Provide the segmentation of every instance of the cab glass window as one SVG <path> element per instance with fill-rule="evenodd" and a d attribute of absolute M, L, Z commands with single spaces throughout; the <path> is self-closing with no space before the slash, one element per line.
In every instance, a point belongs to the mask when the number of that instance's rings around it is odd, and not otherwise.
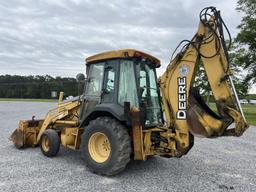
<path fill-rule="evenodd" d="M 120 63 L 120 77 L 119 84 L 118 99 L 118 103 L 122 105 L 123 107 L 125 101 L 126 102 L 130 102 L 130 105 L 138 107 L 139 106 L 138 102 L 138 98 L 136 84 L 135 79 L 134 62 L 129 60 L 121 60 Z"/>
<path fill-rule="evenodd" d="M 102 91 L 102 86 L 104 71 L 104 63 L 102 62 L 103 63 L 91 64 L 89 74 L 89 78 L 87 84 L 86 91 L 86 95 L 93 95 L 100 96 Z"/>
<path fill-rule="evenodd" d="M 104 102 L 114 102 L 115 94 L 115 82 L 116 70 L 116 66 L 117 60 L 113 60 L 115 61 L 108 61 L 105 66 L 104 79 L 103 95 L 102 100 Z"/>

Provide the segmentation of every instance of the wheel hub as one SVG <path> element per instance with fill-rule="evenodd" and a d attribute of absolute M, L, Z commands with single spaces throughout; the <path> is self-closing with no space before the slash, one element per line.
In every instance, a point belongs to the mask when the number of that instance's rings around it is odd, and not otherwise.
<path fill-rule="evenodd" d="M 44 136 L 42 139 L 42 147 L 45 152 L 49 151 L 49 139 L 48 138 Z"/>
<path fill-rule="evenodd" d="M 108 138 L 105 134 L 100 132 L 95 132 L 97 133 L 92 134 L 90 138 L 88 143 L 88 147 L 89 153 L 92 159 L 98 163 L 102 163 L 106 161 L 109 157 L 110 156 L 111 148 L 110 143 Z"/>

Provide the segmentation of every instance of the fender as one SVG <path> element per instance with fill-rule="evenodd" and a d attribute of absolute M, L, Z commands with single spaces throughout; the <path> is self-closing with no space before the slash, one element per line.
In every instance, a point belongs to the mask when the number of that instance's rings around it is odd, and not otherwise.
<path fill-rule="evenodd" d="M 120 105 L 119 104 L 107 103 L 103 103 L 96 105 L 93 110 L 90 111 L 86 113 L 85 117 L 79 122 L 79 127 L 82 127 L 88 124 L 90 120 L 94 119 L 101 116 L 112 116 L 118 120 L 122 122 L 126 122 L 127 121 L 127 117 L 124 112 L 124 108 Z"/>

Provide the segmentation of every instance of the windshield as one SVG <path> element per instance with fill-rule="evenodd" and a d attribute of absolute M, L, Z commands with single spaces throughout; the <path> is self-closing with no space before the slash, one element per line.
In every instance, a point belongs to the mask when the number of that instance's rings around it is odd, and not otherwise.
<path fill-rule="evenodd" d="M 156 76 L 155 69 L 154 67 L 150 67 L 149 62 L 147 65 L 146 61 L 141 60 L 143 61 L 139 61 L 137 67 L 137 71 L 139 71 L 139 78 L 140 98 L 141 102 L 145 104 L 146 106 L 146 118 L 145 125 L 146 127 L 153 126 L 154 126 L 162 122 L 162 118 L 161 111 L 159 94 L 156 81 Z"/>

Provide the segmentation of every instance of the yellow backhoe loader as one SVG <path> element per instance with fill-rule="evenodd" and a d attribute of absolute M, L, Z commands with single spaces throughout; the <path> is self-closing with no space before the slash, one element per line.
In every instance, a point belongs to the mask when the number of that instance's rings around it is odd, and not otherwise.
<path fill-rule="evenodd" d="M 160 61 L 151 55 L 132 49 L 128 49 L 101 53 L 90 57 L 86 59 L 86 79 L 83 74 L 77 76 L 78 81 L 84 82 L 85 88 L 83 94 L 71 100 L 63 101 L 63 93 L 60 93 L 58 107 L 49 111 L 44 120 L 28 120 L 19 122 L 19 126 L 10 137 L 17 148 L 40 146 L 42 153 L 49 157 L 57 156 L 60 145 L 75 150 L 80 150 L 86 165 L 93 172 L 104 175 L 115 175 L 125 168 L 130 159 L 145 160 L 150 156 L 158 155 L 164 157 L 180 157 L 188 152 L 192 148 L 194 141 L 194 136 L 213 138 L 224 136 L 241 136 L 248 127 L 233 84 L 226 43 L 223 32 L 226 27 L 221 17 L 220 12 L 213 7 L 207 7 L 201 11 L 198 30 L 192 39 L 183 41 L 184 45 L 181 50 L 171 61 L 163 75 L 156 79 L 156 68 L 160 67 Z M 203 65 L 211 88 L 218 112 L 216 113 L 209 108 L 200 95 L 200 91 L 193 84 L 199 63 Z M 228 128 L 233 122 L 234 128 Z"/>

